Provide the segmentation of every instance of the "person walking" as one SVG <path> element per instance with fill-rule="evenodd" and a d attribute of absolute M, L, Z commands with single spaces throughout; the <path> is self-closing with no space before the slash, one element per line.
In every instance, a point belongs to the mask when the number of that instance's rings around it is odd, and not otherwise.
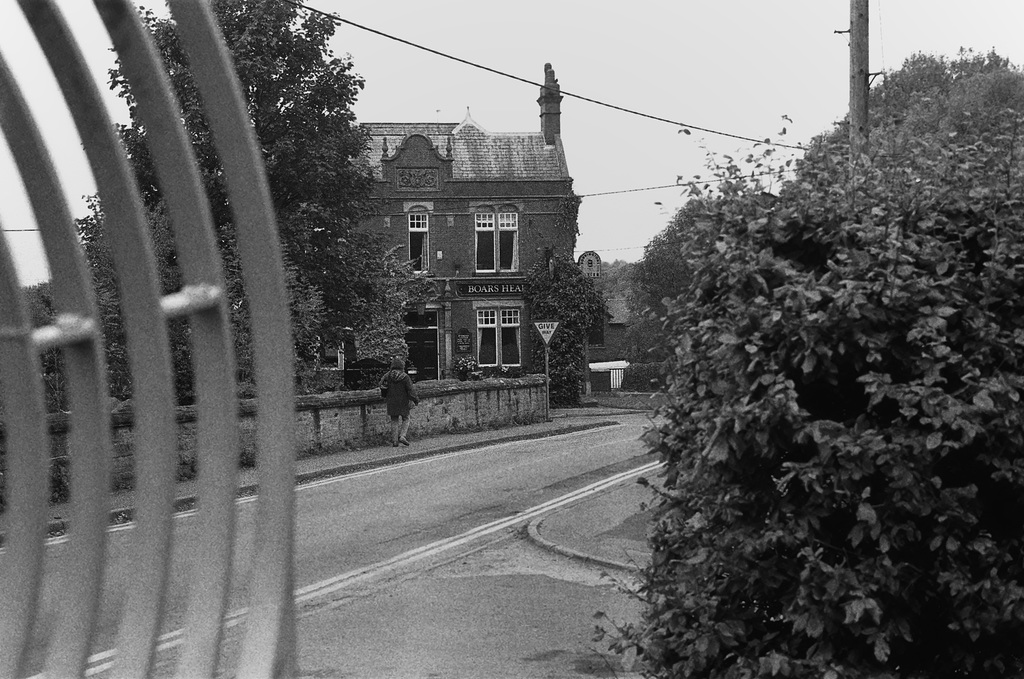
<path fill-rule="evenodd" d="M 385 399 L 387 406 L 387 413 L 391 421 L 391 437 L 393 446 L 410 445 L 407 436 L 410 424 L 410 406 L 419 403 L 411 377 L 404 370 L 404 362 L 399 358 L 394 358 L 391 363 L 390 369 L 383 377 L 380 383 L 381 394 Z"/>

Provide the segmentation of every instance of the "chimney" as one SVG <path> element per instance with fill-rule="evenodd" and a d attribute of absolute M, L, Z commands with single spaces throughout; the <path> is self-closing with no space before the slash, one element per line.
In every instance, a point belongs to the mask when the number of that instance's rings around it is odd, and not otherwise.
<path fill-rule="evenodd" d="M 547 63 L 544 67 L 545 73 L 545 80 L 540 92 L 540 96 L 537 100 L 540 106 L 541 130 L 547 145 L 554 145 L 556 137 L 560 135 L 560 103 L 562 99 L 558 82 L 551 64 Z"/>

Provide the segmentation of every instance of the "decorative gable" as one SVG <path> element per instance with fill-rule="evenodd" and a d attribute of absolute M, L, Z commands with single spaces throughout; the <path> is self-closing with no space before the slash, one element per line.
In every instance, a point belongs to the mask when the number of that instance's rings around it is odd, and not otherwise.
<path fill-rule="evenodd" d="M 390 156 L 386 137 L 383 141 L 381 163 L 383 178 L 398 190 L 420 191 L 425 190 L 439 190 L 444 182 L 450 180 L 452 176 L 451 142 L 443 155 L 426 135 L 413 133 L 405 137 Z"/>

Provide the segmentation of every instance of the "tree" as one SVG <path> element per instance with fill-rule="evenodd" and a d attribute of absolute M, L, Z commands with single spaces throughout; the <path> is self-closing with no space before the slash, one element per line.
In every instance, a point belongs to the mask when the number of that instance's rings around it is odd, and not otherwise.
<path fill-rule="evenodd" d="M 371 288 L 374 296 L 359 301 L 356 308 L 357 313 L 366 318 L 367 322 L 354 329 L 354 338 L 362 356 L 385 360 L 398 356 L 408 356 L 408 348 L 404 339 L 406 328 L 404 317 L 406 305 L 410 303 L 425 302 L 435 296 L 435 290 L 432 282 L 424 277 L 412 275 L 410 262 L 401 262 L 399 254 L 400 247 L 395 246 L 386 252 Z"/>
<path fill-rule="evenodd" d="M 90 266 L 104 338 L 107 367 L 108 390 L 111 396 L 119 400 L 131 399 L 132 383 L 125 332 L 120 308 L 117 278 L 109 245 L 103 235 L 103 216 L 98 198 L 89 201 L 90 214 L 75 221 Z M 160 290 L 163 295 L 181 288 L 180 272 L 175 263 L 175 251 L 169 221 L 159 205 L 151 208 L 147 216 L 160 278 Z M 168 328 L 174 368 L 174 384 L 178 404 L 188 404 L 194 401 L 192 367 L 188 324 L 179 319 L 169 322 Z"/>
<path fill-rule="evenodd" d="M 871 117 L 871 165 L 888 173 L 887 181 L 901 187 L 909 201 L 923 191 L 928 193 L 949 183 L 950 160 L 925 151 L 925 147 L 935 150 L 956 148 L 959 153 L 973 153 L 972 144 L 984 143 L 991 171 L 1002 173 L 1005 181 L 1007 172 L 1019 174 L 1021 170 L 1019 116 L 1024 113 L 1024 74 L 995 52 L 982 55 L 962 50 L 955 61 L 920 53 L 908 58 L 900 70 L 890 73 L 870 93 Z M 845 130 L 841 127 L 820 136 L 816 143 L 828 145 L 836 143 Z M 1005 153 L 990 153 L 999 144 L 1004 145 Z"/>
<path fill-rule="evenodd" d="M 640 320 L 631 327 L 629 335 L 630 343 L 637 348 L 637 360 L 665 360 L 664 348 L 667 337 L 665 322 L 668 301 L 680 294 L 702 262 L 696 254 L 715 239 L 714 226 L 705 217 L 709 198 L 692 198 L 675 214 L 671 222 L 645 246 L 643 258 L 633 267 L 630 306 L 637 311 Z"/>
<path fill-rule="evenodd" d="M 57 349 L 49 349 L 40 354 L 47 412 L 67 410 L 69 406 L 61 352 Z M 25 296 L 28 303 L 28 312 L 33 328 L 52 323 L 56 315 L 52 295 L 50 282 L 41 282 L 25 289 Z M 2 419 L 4 412 L 2 403 L 0 403 L 0 419 Z"/>
<path fill-rule="evenodd" d="M 359 220 L 371 210 L 372 175 L 358 160 L 369 139 L 356 125 L 351 108 L 364 81 L 353 73 L 351 60 L 334 57 L 327 44 L 336 29 L 332 19 L 277 0 L 217 0 L 211 4 L 234 60 L 265 162 L 289 275 L 299 358 L 313 359 L 324 344 L 337 342 L 340 327 L 363 327 L 384 313 L 395 313 L 397 302 L 373 287 L 397 273 L 379 239 L 356 229 Z M 171 84 L 183 108 L 183 116 L 211 203 L 240 341 L 240 367 L 245 371 L 247 309 L 242 291 L 232 221 L 220 170 L 198 93 L 172 21 L 146 12 L 143 16 L 170 74 Z M 156 211 L 162 199 L 145 140 L 145 130 L 136 113 L 131 92 L 123 75 L 116 69 L 111 72 L 111 84 L 128 103 L 132 122 L 120 130 L 147 206 Z"/>
<path fill-rule="evenodd" d="M 884 137 L 897 128 L 906 135 L 929 135 L 951 131 L 967 118 L 979 113 L 985 116 L 997 115 L 1007 108 L 1021 109 L 1020 75 L 1006 59 L 993 52 L 982 55 L 963 49 L 955 60 L 919 53 L 910 56 L 897 71 L 886 73 L 880 84 L 871 89 L 870 97 L 873 137 L 879 130 Z"/>
<path fill-rule="evenodd" d="M 632 286 L 631 278 L 635 264 L 621 260 L 615 260 L 611 262 L 603 262 L 601 266 L 601 275 L 594 279 L 594 287 L 607 299 L 625 299 L 630 293 Z"/>
<path fill-rule="evenodd" d="M 551 341 L 549 361 L 550 365 L 550 397 L 552 405 L 565 406 L 579 405 L 583 374 L 584 344 L 593 328 L 604 321 L 606 311 L 603 297 L 597 292 L 591 279 L 586 277 L 571 257 L 555 255 L 551 261 L 553 266 L 540 262 L 528 273 L 526 300 L 532 319 L 558 319 L 559 326 Z M 532 346 L 532 359 L 535 366 L 544 364 L 544 346 L 536 341 Z"/>
<path fill-rule="evenodd" d="M 1024 430 L 1024 320 L 1024 184 L 1015 168 L 1019 110 L 987 111 L 984 128 L 951 135 L 939 133 L 966 108 L 960 105 L 942 113 L 933 133 L 908 141 L 898 160 L 879 150 L 871 166 L 850 164 L 844 135 L 825 135 L 798 165 L 796 177 L 769 201 L 744 169 L 731 163 L 705 213 L 718 236 L 710 242 L 689 241 L 683 250 L 701 263 L 667 305 L 670 403 L 654 438 L 666 465 L 643 592 L 647 605 L 641 625 L 625 629 L 620 646 L 635 645 L 652 676 L 724 677 L 1019 677 L 1024 669 Z M 963 82 L 1004 83 L 1011 79 L 986 73 Z"/>

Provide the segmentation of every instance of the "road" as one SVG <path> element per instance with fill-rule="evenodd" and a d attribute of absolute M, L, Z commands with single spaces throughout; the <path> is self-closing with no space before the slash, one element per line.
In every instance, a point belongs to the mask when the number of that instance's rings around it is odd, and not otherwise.
<path fill-rule="evenodd" d="M 643 415 L 623 415 L 619 425 L 541 439 L 490 445 L 321 481 L 300 487 L 297 496 L 296 547 L 296 577 L 299 617 L 306 622 L 328 614 L 333 620 L 340 605 L 390 587 L 404 587 L 404 580 L 456 562 L 470 554 L 469 568 L 518 559 L 521 551 L 514 533 L 529 518 L 561 506 L 560 498 L 642 464 L 645 449 L 638 439 L 647 421 Z M 114 625 L 121 603 L 120 594 L 133 569 L 125 554 L 134 531 L 130 527 L 111 530 L 109 547 L 110 559 L 101 628 L 91 666 L 99 672 L 109 665 L 111 647 L 116 644 Z M 185 566 L 200 556 L 192 548 L 191 513 L 179 515 L 175 531 L 175 565 L 165 631 L 166 647 L 173 648 L 186 599 Z M 235 583 L 245 583 L 250 568 L 256 502 L 247 499 L 238 501 Z M 65 562 L 63 544 L 59 539 L 49 546 L 47 564 L 48 578 L 72 575 L 74 566 Z M 336 656 L 328 638 L 309 643 L 300 627 L 300 642 L 304 654 Z M 43 633 L 59 610 L 59 603 L 50 598 L 43 607 Z M 237 612 L 245 607 L 245 592 L 235 584 L 230 609 Z M 404 646 L 406 669 L 419 658 L 414 639 Z M 354 615 L 370 625 L 379 630 L 369 611 Z M 486 606 L 488 592 L 472 595 Z M 363 657 L 369 671 L 379 659 Z M 311 635 L 325 631 L 314 622 Z M 405 628 L 418 622 L 402 617 Z M 510 620 L 518 619 L 519 613 L 509 611 Z M 392 626 L 396 621 L 382 613 Z M 448 591 L 447 596 L 467 595 Z M 445 596 L 444 587 L 435 595 Z"/>

